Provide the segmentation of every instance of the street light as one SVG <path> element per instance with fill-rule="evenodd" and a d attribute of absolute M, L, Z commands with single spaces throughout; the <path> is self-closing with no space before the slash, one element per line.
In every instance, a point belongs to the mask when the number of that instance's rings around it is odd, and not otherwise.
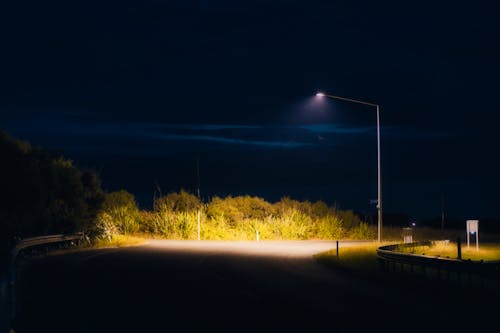
<path fill-rule="evenodd" d="M 316 96 L 321 98 L 326 97 L 333 99 L 355 103 L 370 106 L 376 108 L 377 116 L 377 150 L 378 156 L 377 160 L 378 178 L 378 198 L 377 202 L 378 218 L 378 242 L 380 242 L 382 237 L 382 223 L 383 217 L 382 212 L 382 208 L 381 169 L 381 164 L 380 151 L 381 153 L 380 144 L 380 109 L 378 104 L 371 103 L 333 95 L 326 94 L 321 92 L 317 92 Z"/>

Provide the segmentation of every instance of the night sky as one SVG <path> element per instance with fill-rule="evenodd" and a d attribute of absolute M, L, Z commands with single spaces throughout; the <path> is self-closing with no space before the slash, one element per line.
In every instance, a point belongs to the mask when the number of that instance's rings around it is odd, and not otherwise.
<path fill-rule="evenodd" d="M 97 170 L 107 191 L 126 189 L 134 194 L 143 208 L 150 208 L 156 186 L 165 193 L 183 188 L 194 193 L 196 186 L 196 164 L 199 159 L 202 196 L 252 194 L 274 202 L 283 196 L 304 200 L 320 200 L 365 214 L 377 212 L 370 200 L 377 198 L 376 114 L 374 108 L 313 97 L 317 90 L 379 104 L 381 108 L 383 198 L 385 212 L 406 214 L 418 220 L 441 215 L 441 198 L 444 197 L 446 215 L 461 218 L 500 218 L 500 161 L 498 150 L 500 71 L 500 3 L 493 1 L 259 1 L 188 0 L 98 1 L 15 1 L 1 4 L 0 129 L 70 158 L 79 166 Z"/>

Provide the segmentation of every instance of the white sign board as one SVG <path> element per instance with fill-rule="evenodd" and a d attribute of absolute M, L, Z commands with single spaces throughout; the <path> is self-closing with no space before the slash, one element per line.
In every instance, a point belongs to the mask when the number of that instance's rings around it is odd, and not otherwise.
<path fill-rule="evenodd" d="M 467 239 L 467 248 L 471 247 L 470 246 L 470 234 L 475 235 L 476 245 L 476 249 L 479 249 L 479 230 L 478 225 L 479 221 L 477 220 L 468 220 L 466 221 Z"/>
<path fill-rule="evenodd" d="M 470 233 L 477 233 L 478 231 L 478 220 L 467 220 L 467 232 Z"/>

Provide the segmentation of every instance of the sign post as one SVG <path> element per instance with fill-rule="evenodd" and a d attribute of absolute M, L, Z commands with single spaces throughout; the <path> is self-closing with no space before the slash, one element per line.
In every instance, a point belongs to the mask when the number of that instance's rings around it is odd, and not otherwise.
<path fill-rule="evenodd" d="M 470 246 L 470 234 L 475 235 L 476 249 L 477 250 L 479 250 L 479 240 L 478 225 L 479 221 L 477 220 L 468 220 L 466 221 L 467 241 L 467 247 L 469 250 Z"/>
<path fill-rule="evenodd" d="M 403 228 L 403 241 L 405 244 L 414 242 L 413 241 L 412 236 L 412 228 L 406 227 L 408 228 Z"/>

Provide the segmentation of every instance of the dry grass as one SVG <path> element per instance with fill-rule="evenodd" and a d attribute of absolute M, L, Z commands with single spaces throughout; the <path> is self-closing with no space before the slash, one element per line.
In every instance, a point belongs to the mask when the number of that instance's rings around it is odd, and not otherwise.
<path fill-rule="evenodd" d="M 339 257 L 337 258 L 335 249 L 315 255 L 315 259 L 322 263 L 362 274 L 378 274 L 380 271 L 376 251 L 379 246 L 394 244 L 389 242 L 380 243 L 374 242 L 372 243 L 343 248 L 339 248 Z M 467 260 L 481 260 L 485 261 L 500 260 L 500 244 L 485 244 L 480 246 L 479 252 L 472 246 L 468 250 L 466 246 L 462 245 L 462 259 Z M 409 247 L 408 252 L 423 255 L 446 257 L 453 258 L 457 258 L 457 248 L 455 243 L 449 243 L 447 244 L 441 243 L 431 247 L 417 247 L 413 252 Z"/>
<path fill-rule="evenodd" d="M 117 234 L 111 236 L 111 239 L 102 239 L 98 240 L 93 244 L 95 248 L 112 247 L 121 247 L 134 246 L 141 245 L 147 243 L 147 240 L 141 237 L 126 235 L 121 235 Z"/>
<path fill-rule="evenodd" d="M 462 259 L 465 260 L 481 261 L 479 260 L 487 261 L 491 261 L 500 260 L 500 244 L 484 244 L 479 246 L 479 250 L 476 250 L 475 245 L 471 244 L 470 248 L 468 250 L 467 246 L 462 244 L 461 251 L 462 249 Z M 451 258 L 457 258 L 457 244 L 453 243 L 443 244 L 445 243 L 440 243 L 430 247 L 420 248 L 417 254 L 421 254 L 431 256 L 435 256 Z"/>
<path fill-rule="evenodd" d="M 323 264 L 346 270 L 352 273 L 363 275 L 368 275 L 373 276 L 381 273 L 377 259 L 377 255 L 376 251 L 378 247 L 393 244 L 388 242 L 380 243 L 375 242 L 367 244 L 362 244 L 343 248 L 339 247 L 339 257 L 336 256 L 336 249 L 334 249 L 315 255 L 314 258 Z"/>

